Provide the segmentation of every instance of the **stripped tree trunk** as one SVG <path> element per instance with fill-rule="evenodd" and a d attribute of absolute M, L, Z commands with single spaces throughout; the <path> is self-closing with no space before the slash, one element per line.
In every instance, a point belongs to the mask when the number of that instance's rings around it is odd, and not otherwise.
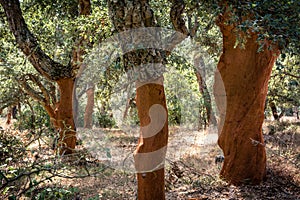
<path fill-rule="evenodd" d="M 75 148 L 76 142 L 76 130 L 74 122 L 73 113 L 73 106 L 72 102 L 74 85 L 74 80 L 75 79 L 72 78 L 68 79 L 64 79 L 57 81 L 59 87 L 60 93 L 60 99 L 55 111 L 56 118 L 55 119 L 58 126 L 60 135 L 60 139 L 58 143 L 59 151 L 60 154 L 68 154 L 73 153 Z"/>
<path fill-rule="evenodd" d="M 233 184 L 237 185 L 250 183 L 251 184 L 259 184 L 265 176 L 266 172 L 266 155 L 265 146 L 262 133 L 262 124 L 264 120 L 264 109 L 268 86 L 268 81 L 270 77 L 271 71 L 278 54 L 276 47 L 269 48 L 269 44 L 266 40 L 263 52 L 258 52 L 259 46 L 257 42 L 257 34 L 253 33 L 248 37 L 244 48 L 235 47 L 237 37 L 234 31 L 235 26 L 224 23 L 227 15 L 219 18 L 218 24 L 223 35 L 223 51 L 218 64 L 218 68 L 221 78 L 216 78 L 215 83 L 215 94 L 217 105 L 221 115 L 221 121 L 224 125 L 220 133 L 218 144 L 222 148 L 225 158 L 221 173 L 221 177 Z M 223 81 L 226 94 L 220 90 Z M 224 102 L 227 102 L 225 111 Z"/>
<path fill-rule="evenodd" d="M 124 40 L 122 46 L 127 46 L 133 42 L 140 41 L 151 41 L 149 46 L 157 46 L 157 48 L 147 48 L 141 49 L 139 45 L 136 50 L 125 52 L 123 57 L 125 68 L 130 77 L 135 77 L 136 73 L 130 76 L 130 72 L 138 72 L 138 77 L 136 81 L 137 94 L 136 98 L 138 113 L 141 125 L 141 133 L 137 148 L 134 155 L 138 182 L 138 200 L 165 200 L 164 171 L 164 162 L 168 137 L 168 119 L 163 82 L 163 75 L 164 68 L 163 66 L 166 62 L 166 58 L 177 44 L 184 40 L 189 34 L 184 22 L 182 15 L 184 8 L 184 4 L 183 0 L 173 0 L 170 13 L 170 17 L 175 30 L 181 33 L 170 37 L 167 44 L 165 44 L 167 49 L 163 49 L 160 43 L 159 33 L 154 29 L 148 30 L 140 35 L 136 35 L 132 38 L 128 35 Z M 131 30 L 138 28 L 153 27 L 158 27 L 155 21 L 155 17 L 148 0 L 142 1 L 135 0 L 131 1 L 127 0 L 110 0 L 108 2 L 111 19 L 116 30 L 120 32 Z"/>
<path fill-rule="evenodd" d="M 138 187 L 138 200 L 165 199 L 164 172 L 164 162 L 168 137 L 168 125 L 167 114 L 161 114 L 158 112 L 167 113 L 166 101 L 163 83 L 163 79 L 162 77 L 157 81 L 157 85 L 153 83 L 149 84 L 142 84 L 137 81 L 137 85 L 143 85 L 137 88 L 137 100 L 136 98 L 139 119 L 141 127 L 150 127 L 152 123 L 152 127 L 163 127 L 156 133 L 151 130 L 147 130 L 141 128 L 142 132 L 139 139 L 138 146 L 135 152 L 135 163 L 137 171 Z M 156 121 L 149 111 L 153 105 L 160 105 L 163 110 L 157 110 L 155 115 L 159 115 L 163 118 L 165 118 L 160 120 L 165 123 L 161 125 L 159 121 L 157 123 Z M 148 153 L 150 155 L 143 157 L 140 155 L 144 155 Z M 148 134 L 155 134 L 149 138 Z M 155 116 L 158 120 L 160 116 Z"/>

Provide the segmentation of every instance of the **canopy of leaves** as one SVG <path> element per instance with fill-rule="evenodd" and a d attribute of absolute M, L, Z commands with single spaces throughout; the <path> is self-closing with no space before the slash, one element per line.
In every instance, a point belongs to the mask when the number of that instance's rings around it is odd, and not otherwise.
<path fill-rule="evenodd" d="M 244 32 L 251 31 L 257 32 L 261 41 L 266 39 L 272 41 L 276 45 L 284 52 L 289 52 L 292 54 L 300 54 L 300 45 L 299 41 L 300 37 L 300 0 L 257 0 L 253 1 L 245 0 L 236 0 L 228 1 L 220 0 L 218 1 L 213 1 L 210 5 L 211 8 L 221 11 L 225 9 L 231 13 L 232 13 L 230 20 L 226 23 L 235 24 L 237 28 Z"/>

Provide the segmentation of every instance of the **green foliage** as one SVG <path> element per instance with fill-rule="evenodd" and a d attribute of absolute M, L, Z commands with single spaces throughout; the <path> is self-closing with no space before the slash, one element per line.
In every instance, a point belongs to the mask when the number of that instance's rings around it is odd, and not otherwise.
<path fill-rule="evenodd" d="M 83 47 L 86 52 L 95 44 L 99 43 L 110 34 L 110 25 L 108 17 L 108 11 L 103 3 L 96 1 L 92 2 L 92 13 L 88 16 L 79 16 L 78 9 L 78 1 L 74 0 L 68 1 L 58 1 L 49 3 L 48 0 L 39 1 L 33 0 L 30 0 L 22 2 L 23 11 L 23 15 L 27 24 L 28 24 L 29 28 L 38 39 L 40 45 L 45 52 L 53 59 L 65 65 L 69 64 L 74 46 L 80 37 L 88 41 L 85 47 Z"/>
<path fill-rule="evenodd" d="M 16 136 L 15 135 L 14 131 L 7 129 L 9 130 L 0 130 L 0 163 L 2 164 L 12 162 L 24 155 L 25 149 L 24 145 L 20 138 Z"/>
<path fill-rule="evenodd" d="M 167 73 L 164 74 L 165 80 L 165 89 L 167 101 L 167 106 L 169 114 L 169 124 L 182 124 L 191 125 L 195 126 L 198 122 L 199 118 L 199 112 L 201 99 L 201 95 L 198 88 L 199 88 L 198 82 L 197 82 L 193 66 L 189 62 L 182 57 L 175 54 L 172 54 L 169 59 L 169 63 L 167 66 Z"/>
<path fill-rule="evenodd" d="M 64 200 L 75 199 L 78 197 L 79 189 L 75 187 L 68 188 L 56 187 L 46 187 L 48 188 L 39 189 L 41 190 L 35 189 L 38 191 L 33 190 L 32 193 L 34 193 L 34 196 L 32 198 L 32 200 Z M 28 194 L 29 198 L 31 195 L 29 192 Z"/>
<path fill-rule="evenodd" d="M 25 97 L 25 95 L 22 91 L 19 86 L 16 78 L 18 74 L 22 72 L 27 72 L 23 69 L 24 63 L 24 58 L 17 56 L 20 52 L 14 44 L 12 35 L 9 31 L 6 21 L 2 20 L 5 18 L 0 18 L 0 44 L 1 48 L 0 55 L 0 110 L 16 104 L 23 101 Z M 2 15 L 2 7 L 0 7 L 0 15 Z"/>
<path fill-rule="evenodd" d="M 12 67 L 8 66 L 4 65 L 6 64 L 1 65 L 1 61 L 0 63 L 0 90 L 0 110 L 6 108 L 10 106 L 13 106 L 20 102 L 24 101 L 26 95 L 22 92 L 21 88 L 18 85 L 16 79 L 15 79 L 17 75 L 14 71 Z"/>
<path fill-rule="evenodd" d="M 259 42 L 263 45 L 266 39 L 271 41 L 278 46 L 283 51 L 289 52 L 293 54 L 299 54 L 300 24 L 300 2 L 297 0 L 293 1 L 289 0 L 266 0 L 262 1 L 258 0 L 252 1 L 245 0 L 239 1 L 233 0 L 235 1 L 226 1 L 228 6 L 227 7 L 232 14 L 231 17 L 227 23 L 232 24 L 236 24 L 237 28 L 243 32 L 246 32 L 248 35 L 252 31 L 259 33 Z M 214 1 L 213 5 L 220 4 L 219 10 L 223 10 L 226 8 L 226 4 L 222 3 L 225 2 L 221 0 L 219 1 Z"/>
<path fill-rule="evenodd" d="M 179 125 L 181 121 L 181 107 L 180 102 L 177 96 L 175 95 L 173 96 L 168 96 L 168 110 L 169 118 L 168 120 L 170 125 Z"/>
<path fill-rule="evenodd" d="M 68 66 L 71 61 L 72 52 L 81 38 L 85 40 L 86 44 L 82 47 L 87 54 L 93 45 L 96 45 L 111 34 L 111 27 L 105 2 L 101 1 L 92 1 L 92 13 L 88 16 L 78 16 L 78 1 L 74 0 L 68 1 L 64 1 L 60 0 L 55 2 L 47 0 L 39 1 L 35 0 L 20 1 L 24 18 L 29 28 L 37 39 L 43 51 L 56 61 Z M 18 78 L 27 73 L 34 73 L 35 71 L 24 55 L 20 51 L 15 44 L 14 38 L 10 32 L 4 14 L 2 7 L 0 7 L 0 35 L 5 37 L 0 37 L 0 44 L 2 48 L 0 52 L 0 110 L 20 102 L 24 103 L 24 99 L 28 98 L 21 89 L 17 80 Z M 35 126 L 34 124 L 38 125 L 42 123 L 49 127 L 49 118 L 44 120 L 43 116 L 40 122 L 36 121 L 41 116 L 36 116 L 35 119 L 31 119 L 33 114 L 25 115 L 31 112 L 27 110 L 24 112 L 26 120 L 17 122 L 20 128 L 26 128 Z M 31 84 L 32 88 L 36 89 L 39 92 L 37 87 Z M 41 81 L 45 84 L 45 80 Z"/>
<path fill-rule="evenodd" d="M 171 4 L 170 1 L 166 0 L 157 0 L 155 1 L 150 1 L 150 5 L 154 13 L 158 26 L 162 27 L 171 28 L 172 28 L 171 22 L 168 14 L 167 16 L 166 13 L 170 13 L 170 8 Z"/>
<path fill-rule="evenodd" d="M 103 113 L 103 114 L 99 112 L 96 113 L 97 121 L 100 127 L 106 128 L 110 128 L 115 127 L 116 123 L 112 116 L 113 115 L 108 115 L 107 113 Z"/>
<path fill-rule="evenodd" d="M 18 121 L 13 125 L 16 127 L 18 127 L 19 130 L 25 130 L 38 129 L 48 127 L 46 128 L 51 128 L 51 124 L 49 115 L 47 113 L 43 108 L 38 102 L 33 102 L 33 105 L 23 104 L 25 105 L 21 108 L 23 109 L 20 116 L 19 117 Z"/>
<path fill-rule="evenodd" d="M 283 109 L 291 108 L 300 106 L 300 89 L 299 85 L 300 85 L 299 79 L 300 69 L 300 63 L 298 55 L 292 57 L 288 55 L 282 54 L 281 59 L 277 59 L 276 65 L 273 69 L 270 81 L 269 80 L 269 85 L 268 100 L 269 102 L 273 101 Z"/>

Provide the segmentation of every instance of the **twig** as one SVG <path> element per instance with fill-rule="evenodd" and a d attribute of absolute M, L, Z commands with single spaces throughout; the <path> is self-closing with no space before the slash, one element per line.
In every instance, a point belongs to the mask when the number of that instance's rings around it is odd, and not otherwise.
<path fill-rule="evenodd" d="M 48 168 L 49 169 L 45 168 L 42 168 L 44 169 L 40 169 L 26 173 L 22 173 L 15 177 L 7 180 L 7 182 L 3 184 L 0 188 L 0 190 L 4 189 L 8 184 L 17 180 L 21 178 L 22 177 L 26 176 L 30 176 L 30 175 L 44 171 L 48 171 L 48 173 L 50 169 Z"/>
<path fill-rule="evenodd" d="M 0 169 L 0 174 L 5 180 L 7 183 L 9 181 L 7 177 L 3 174 L 1 170 Z"/>
<path fill-rule="evenodd" d="M 55 175 L 53 175 L 49 177 L 44 178 L 46 179 L 41 180 L 33 185 L 28 187 L 28 188 L 25 189 L 16 196 L 20 196 L 25 193 L 33 187 L 37 186 L 42 183 L 46 181 L 46 180 L 50 180 L 51 182 L 51 179 L 55 177 Z"/>

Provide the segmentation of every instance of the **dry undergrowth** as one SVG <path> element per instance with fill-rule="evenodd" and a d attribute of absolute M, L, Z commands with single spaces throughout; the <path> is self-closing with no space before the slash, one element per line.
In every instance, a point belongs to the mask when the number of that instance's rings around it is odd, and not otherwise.
<path fill-rule="evenodd" d="M 168 158 L 166 162 L 166 197 L 171 200 L 182 199 L 244 199 L 248 200 L 257 199 L 289 199 L 291 200 L 300 199 L 300 178 L 299 174 L 300 162 L 300 121 L 291 123 L 283 123 L 269 122 L 265 123 L 264 130 L 268 160 L 267 167 L 267 178 L 265 182 L 257 186 L 231 186 L 217 177 L 220 169 L 220 164 L 215 164 L 215 157 L 221 153 L 220 149 L 215 144 L 196 146 L 197 151 L 183 153 L 179 159 L 172 159 Z M 135 176 L 132 172 L 120 169 L 115 169 L 106 161 L 100 160 L 90 154 L 82 144 L 78 146 L 78 153 L 72 156 L 58 157 L 53 155 L 53 151 L 50 144 L 51 142 L 46 136 L 42 134 L 40 139 L 32 143 L 32 138 L 27 138 L 27 133 L 12 132 L 18 135 L 25 145 L 29 143 L 27 150 L 19 160 L 1 166 L 1 172 L 9 172 L 8 167 L 21 168 L 31 171 L 38 169 L 42 171 L 38 173 L 34 173 L 29 177 L 25 176 L 19 180 L 8 184 L 9 188 L 6 192 L 3 188 L 1 192 L 2 198 L 5 199 L 12 195 L 16 195 L 24 193 L 16 198 L 20 199 L 91 199 L 117 199 L 121 200 L 126 199 L 136 199 L 136 183 Z M 131 135 L 129 136 L 117 130 L 111 131 L 105 130 L 107 141 L 113 146 L 127 148 L 129 152 L 134 149 L 137 138 Z M 170 140 L 176 134 L 177 128 L 171 128 Z M 31 185 L 30 180 L 41 181 L 37 186 Z M 182 149 L 184 142 L 179 141 L 177 145 Z M 6 182 L 2 178 L 2 184 Z M 189 134 L 186 131 L 182 134 Z M 171 141 L 174 147 L 174 140 Z M 26 188 L 27 192 L 23 192 Z M 15 176 L 12 175 L 7 178 Z"/>

